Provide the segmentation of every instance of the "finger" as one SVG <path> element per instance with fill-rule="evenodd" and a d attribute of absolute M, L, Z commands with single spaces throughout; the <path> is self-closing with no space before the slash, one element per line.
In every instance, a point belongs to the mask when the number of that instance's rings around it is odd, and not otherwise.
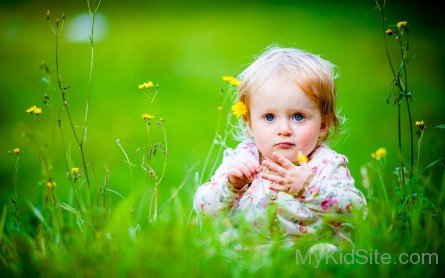
<path fill-rule="evenodd" d="M 300 188 L 289 188 L 288 192 L 287 193 L 295 197 L 296 197 L 300 196 L 304 188 L 302 187 Z"/>
<path fill-rule="evenodd" d="M 258 163 L 258 162 L 251 160 L 249 160 L 244 162 L 246 166 L 249 169 L 254 179 L 261 170 L 261 168 Z"/>
<path fill-rule="evenodd" d="M 243 179 L 244 177 L 242 172 L 237 168 L 231 168 L 233 169 L 229 170 L 228 174 L 229 178 L 231 176 L 236 178 L 237 179 Z"/>
<path fill-rule="evenodd" d="M 294 164 L 286 158 L 278 153 L 277 152 L 273 152 L 273 156 L 276 161 L 282 166 L 286 169 L 288 170 L 292 169 L 293 166 L 294 168 Z"/>
<path fill-rule="evenodd" d="M 277 174 L 282 177 L 285 177 L 286 173 L 286 170 L 282 167 L 278 165 L 277 164 L 267 160 L 264 160 L 263 163 L 263 165 L 271 171 L 276 173 Z"/>
<path fill-rule="evenodd" d="M 300 166 L 303 165 L 307 164 L 308 162 L 308 157 L 301 152 L 303 151 L 299 151 L 297 155 L 297 160 Z"/>
<path fill-rule="evenodd" d="M 261 176 L 262 178 L 267 180 L 273 183 L 282 184 L 283 184 L 284 179 L 281 177 L 274 175 L 266 173 L 261 173 Z"/>
<path fill-rule="evenodd" d="M 244 178 L 248 181 L 254 180 L 251 172 L 249 168 L 242 162 L 237 162 L 232 165 L 238 169 L 238 170 L 242 172 Z"/>
<path fill-rule="evenodd" d="M 282 192 L 286 192 L 286 193 L 288 192 L 288 188 L 282 185 L 276 184 L 270 184 L 269 187 L 270 190 L 280 191 Z"/>

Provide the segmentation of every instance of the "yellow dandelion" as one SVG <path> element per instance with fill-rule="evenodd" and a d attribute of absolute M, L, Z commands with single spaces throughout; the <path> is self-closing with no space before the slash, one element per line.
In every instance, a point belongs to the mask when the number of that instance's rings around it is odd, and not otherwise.
<path fill-rule="evenodd" d="M 42 109 L 38 107 L 37 106 L 34 110 L 34 114 L 39 115 L 42 113 Z"/>
<path fill-rule="evenodd" d="M 26 113 L 31 113 L 32 114 L 33 113 L 35 108 L 37 107 L 35 106 L 33 106 L 29 108 L 26 110 Z"/>
<path fill-rule="evenodd" d="M 383 158 L 386 157 L 387 151 L 385 148 L 379 148 L 376 152 L 376 156 L 379 157 Z"/>
<path fill-rule="evenodd" d="M 154 86 L 154 85 L 152 81 L 149 81 L 145 83 L 145 87 L 148 89 L 149 89 Z"/>
<path fill-rule="evenodd" d="M 71 170 L 71 172 L 75 175 L 77 175 L 79 171 L 79 168 L 77 167 L 73 167 Z"/>
<path fill-rule="evenodd" d="M 238 117 L 243 116 L 247 114 L 247 108 L 245 104 L 243 102 L 239 101 L 237 103 L 233 105 L 231 109 L 232 109 L 233 114 Z"/>
<path fill-rule="evenodd" d="M 407 21 L 401 21 L 397 23 L 397 27 L 401 30 L 405 29 L 407 24 Z"/>
<path fill-rule="evenodd" d="M 395 32 L 391 29 L 387 29 L 385 32 L 387 35 L 392 36 L 392 34 Z"/>
<path fill-rule="evenodd" d="M 234 86 L 240 86 L 240 82 L 241 83 L 238 79 L 234 78 L 228 82 L 230 83 L 230 84 Z"/>
<path fill-rule="evenodd" d="M 141 84 L 137 87 L 141 90 L 144 89 L 144 84 Z"/>
<path fill-rule="evenodd" d="M 381 147 L 382 148 L 377 149 L 377 151 L 376 152 L 371 154 L 371 157 L 375 160 L 379 161 L 386 157 L 387 151 L 386 149 Z"/>
<path fill-rule="evenodd" d="M 13 151 L 16 155 L 20 155 L 20 148 L 14 148 Z"/>
<path fill-rule="evenodd" d="M 146 114 L 142 114 L 142 119 L 145 120 L 149 120 L 154 118 L 154 115 Z"/>
<path fill-rule="evenodd" d="M 38 115 L 42 113 L 42 109 L 34 105 L 34 106 L 31 107 L 26 110 L 27 113 L 34 114 Z"/>

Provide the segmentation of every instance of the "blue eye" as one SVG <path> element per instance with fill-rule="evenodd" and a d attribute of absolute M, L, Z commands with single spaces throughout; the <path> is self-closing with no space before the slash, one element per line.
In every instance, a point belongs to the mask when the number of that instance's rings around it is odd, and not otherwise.
<path fill-rule="evenodd" d="M 272 114 L 267 114 L 263 117 L 267 120 L 265 121 L 269 121 L 269 122 L 274 120 L 275 118 L 276 117 Z"/>
<path fill-rule="evenodd" d="M 298 121 L 298 122 L 303 120 L 305 118 L 302 114 L 298 113 L 294 114 L 292 118 L 297 121 Z"/>

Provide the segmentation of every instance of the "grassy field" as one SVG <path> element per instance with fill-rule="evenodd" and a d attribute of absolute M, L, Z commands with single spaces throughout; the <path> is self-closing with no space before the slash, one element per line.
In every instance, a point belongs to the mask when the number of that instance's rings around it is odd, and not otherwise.
<path fill-rule="evenodd" d="M 407 65 L 413 121 L 424 120 L 426 124 L 421 143 L 420 160 L 408 185 L 401 185 L 393 171 L 399 164 L 396 104 L 386 103 L 392 76 L 386 55 L 379 13 L 374 1 L 306 2 L 251 1 L 247 3 L 227 2 L 208 5 L 204 0 L 186 4 L 176 1 L 172 4 L 106 1 L 101 4 L 96 20 L 93 75 L 89 86 L 91 50 L 88 40 L 89 24 L 87 3 L 60 3 L 53 1 L 7 2 L 0 4 L 0 101 L 3 105 L 0 114 L 0 161 L 2 218 L 0 228 L 0 274 L 29 274 L 83 276 L 101 276 L 108 272 L 114 276 L 140 276 L 147 272 L 157 276 L 176 276 L 186 273 L 192 276 L 276 276 L 390 275 L 403 273 L 409 276 L 434 275 L 443 271 L 443 265 L 395 262 L 399 254 L 437 253 L 443 259 L 444 243 L 440 236 L 444 229 L 443 203 L 445 179 L 443 167 L 443 128 L 434 128 L 444 123 L 444 63 L 443 39 L 437 13 L 419 4 L 388 3 L 388 25 L 407 19 L 410 30 L 410 53 L 417 56 Z M 319 267 L 296 264 L 296 248 L 286 249 L 279 246 L 256 252 L 248 250 L 237 253 L 219 244 L 220 228 L 217 221 L 202 221 L 192 212 L 191 200 L 201 177 L 209 174 L 202 171 L 215 134 L 219 114 L 226 115 L 230 106 L 227 102 L 222 112 L 218 110 L 229 87 L 220 77 L 239 74 L 264 48 L 272 44 L 301 48 L 321 55 L 338 66 L 338 105 L 347 120 L 333 147 L 350 159 L 349 167 L 358 186 L 368 198 L 369 212 L 365 221 L 356 220 L 355 248 L 388 253 L 395 259 L 389 264 L 326 264 Z M 57 50 L 59 68 L 70 114 L 76 134 L 82 134 L 87 96 L 91 88 L 84 154 L 91 185 L 86 181 L 85 168 L 65 110 L 62 114 L 63 140 L 57 122 L 57 116 L 62 105 L 56 72 L 56 38 L 52 30 L 57 16 L 62 22 L 62 12 L 66 15 Z M 402 123 L 404 162 L 409 163 L 409 126 L 403 102 Z M 155 86 L 148 92 L 139 90 L 138 86 L 149 80 L 160 86 L 152 104 Z M 399 66 L 398 49 L 394 37 L 389 37 L 390 54 Z M 370 154 L 381 147 L 386 148 L 387 153 L 383 160 L 373 160 Z M 35 104 L 44 110 L 37 118 L 24 111 Z M 162 142 L 155 157 L 151 161 L 145 149 Z M 147 122 L 140 118 L 143 113 L 154 115 L 147 135 Z M 159 179 L 150 178 L 148 166 L 152 167 Z M 50 21 L 46 20 L 46 9 L 51 9 Z M 48 66 L 48 74 L 42 69 L 42 60 Z M 416 160 L 419 148 L 414 134 Z M 156 220 L 153 215 L 155 202 L 158 206 Z M 48 187 L 48 177 L 57 184 Z M 211 157 L 212 162 L 218 159 L 216 151 Z M 307 250 L 306 243 L 300 243 L 301 250 Z M 166 161 L 165 174 L 158 183 Z M 151 198 L 156 187 L 157 201 Z M 72 168 L 80 168 L 77 178 Z M 43 103 L 45 93 L 50 105 Z M 19 156 L 14 153 L 14 148 L 20 148 Z M 388 202 L 384 197 L 383 187 L 388 195 Z M 369 171 L 363 176 L 363 166 Z"/>

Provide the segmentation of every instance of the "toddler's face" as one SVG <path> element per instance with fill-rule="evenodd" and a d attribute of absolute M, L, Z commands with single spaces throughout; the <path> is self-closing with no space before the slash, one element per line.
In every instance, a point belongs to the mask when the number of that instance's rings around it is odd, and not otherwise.
<path fill-rule="evenodd" d="M 326 135 L 327 130 L 322 120 L 320 112 L 316 103 L 311 100 L 300 88 L 297 84 L 286 78 L 281 78 L 278 76 L 272 76 L 261 87 L 251 94 L 250 101 L 250 121 L 247 125 L 249 134 L 253 137 L 262 156 L 272 161 L 272 153 L 276 151 L 294 163 L 297 159 L 297 155 L 300 150 L 306 155 L 310 154 L 317 144 L 318 137 Z"/>

